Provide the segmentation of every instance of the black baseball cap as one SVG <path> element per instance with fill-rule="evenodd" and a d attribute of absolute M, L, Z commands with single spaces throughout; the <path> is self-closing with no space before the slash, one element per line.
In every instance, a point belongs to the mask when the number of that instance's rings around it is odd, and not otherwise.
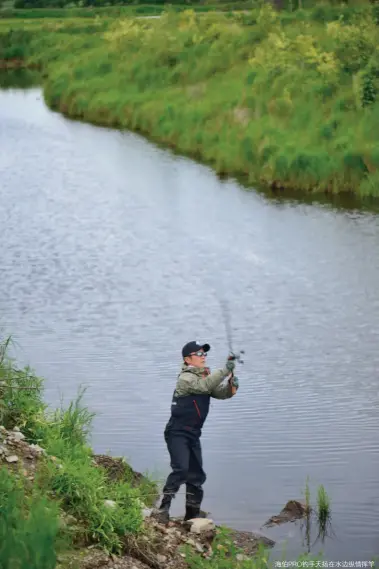
<path fill-rule="evenodd" d="M 202 349 L 204 352 L 208 352 L 210 349 L 210 345 L 206 343 L 207 344 L 201 344 L 196 341 L 191 341 L 186 344 L 182 349 L 182 357 L 184 358 L 195 352 L 196 352 Z"/>

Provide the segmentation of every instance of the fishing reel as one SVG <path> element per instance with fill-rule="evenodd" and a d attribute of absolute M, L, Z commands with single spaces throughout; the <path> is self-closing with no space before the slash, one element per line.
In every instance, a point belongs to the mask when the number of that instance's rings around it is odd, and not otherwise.
<path fill-rule="evenodd" d="M 242 364 L 245 362 L 241 359 L 241 354 L 245 354 L 244 350 L 240 350 L 239 352 L 230 352 L 228 359 L 233 361 L 235 360 Z"/>

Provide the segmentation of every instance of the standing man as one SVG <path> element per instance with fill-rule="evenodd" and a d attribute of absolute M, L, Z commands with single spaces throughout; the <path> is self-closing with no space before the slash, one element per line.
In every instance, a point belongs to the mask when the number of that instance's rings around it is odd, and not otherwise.
<path fill-rule="evenodd" d="M 206 475 L 203 470 L 202 455 L 200 440 L 202 428 L 208 414 L 211 397 L 218 399 L 229 399 L 235 394 L 238 388 L 238 380 L 233 373 L 235 362 L 228 359 L 224 367 L 211 373 L 206 364 L 206 356 L 210 348 L 209 344 L 200 344 L 192 340 L 182 348 L 183 364 L 178 378 L 171 405 L 171 415 L 164 432 L 165 439 L 170 456 L 172 471 L 168 477 L 163 490 L 163 497 L 157 515 L 158 520 L 162 523 L 169 523 L 169 511 L 172 500 L 182 484 L 186 483 L 186 510 L 184 519 L 188 520 L 201 516 L 200 508 L 203 497 L 203 491 L 202 487 L 206 479 Z M 221 385 L 227 376 L 228 383 Z"/>

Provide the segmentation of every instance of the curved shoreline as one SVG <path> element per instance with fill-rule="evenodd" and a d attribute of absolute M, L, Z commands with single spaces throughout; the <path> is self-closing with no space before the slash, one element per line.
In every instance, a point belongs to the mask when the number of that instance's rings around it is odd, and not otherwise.
<path fill-rule="evenodd" d="M 245 47 L 235 48 L 236 68 L 229 61 L 224 74 L 216 64 L 215 72 L 206 71 L 211 63 L 205 55 L 197 64 L 200 70 L 189 76 L 191 51 L 184 56 L 179 72 L 186 77 L 183 84 L 171 78 L 170 62 L 163 63 L 162 70 L 155 72 L 153 63 L 146 59 L 152 46 L 138 51 L 138 44 L 132 46 L 126 64 L 112 43 L 113 34 L 124 33 L 123 28 L 118 32 L 117 24 L 96 20 L 83 27 L 83 21 L 70 23 L 66 29 L 63 24 L 36 22 L 31 26 L 14 27 L 10 21 L 3 20 L 3 32 L 0 36 L 4 59 L 0 55 L 0 69 L 9 70 L 26 68 L 42 70 L 42 86 L 44 99 L 49 108 L 69 118 L 100 126 L 128 130 L 139 133 L 156 144 L 208 166 L 221 178 L 234 178 L 248 189 L 253 189 L 274 200 L 289 199 L 302 202 L 318 202 L 348 209 L 379 209 L 379 197 L 373 183 L 376 178 L 376 156 L 371 138 L 354 147 L 348 132 L 339 151 L 340 137 L 350 125 L 349 111 L 337 113 L 335 121 L 341 125 L 335 139 L 330 125 L 334 116 L 329 105 L 335 105 L 334 99 L 326 107 L 321 100 L 313 110 L 307 108 L 306 97 L 292 93 L 290 101 L 294 108 L 293 113 L 281 115 L 276 106 L 284 105 L 285 99 L 273 89 L 255 102 L 246 75 L 250 68 L 247 62 L 243 64 Z M 146 26 L 155 30 L 155 24 L 141 24 L 141 19 L 125 19 L 120 25 L 144 35 Z M 208 33 L 207 23 L 193 23 L 188 13 L 183 20 L 168 20 L 171 26 L 179 24 L 194 26 L 195 33 Z M 246 34 L 262 34 L 260 26 L 241 25 L 231 22 L 242 36 L 239 41 L 246 42 Z M 213 14 L 211 21 L 215 21 L 222 38 L 229 33 L 229 25 Z M 301 126 L 306 117 L 313 121 L 308 134 Z M 369 116 L 355 110 L 354 115 L 362 124 Z M 163 21 L 158 27 L 156 42 L 161 37 Z M 313 81 L 313 75 L 308 76 L 304 70 L 304 80 Z M 317 27 L 312 40 L 319 42 Z M 303 145 L 298 137 L 303 131 L 305 136 Z M 325 124 L 318 125 L 317 120 L 325 120 Z M 78 58 L 72 58 L 72 51 L 78 54 Z M 322 118 L 323 112 L 332 115 Z M 372 188 L 366 188 L 366 179 Z M 141 63 L 144 67 L 138 76 Z"/>
<path fill-rule="evenodd" d="M 191 10 L 180 15 L 168 13 L 156 20 L 140 18 L 51 21 L 36 20 L 24 22 L 2 20 L 0 32 L 0 69 L 39 68 L 43 70 L 43 96 L 48 107 L 70 118 L 101 126 L 134 131 L 159 145 L 210 167 L 221 178 L 235 178 L 242 186 L 256 190 L 269 198 L 326 203 L 349 208 L 379 209 L 379 156 L 376 150 L 376 134 L 371 125 L 378 111 L 374 95 L 356 93 L 357 68 L 367 75 L 372 68 L 364 66 L 368 56 L 358 50 L 355 71 L 345 70 L 350 59 L 341 52 L 339 40 L 355 30 L 348 19 L 345 30 L 332 18 L 321 23 L 311 19 L 311 13 L 302 14 L 298 23 L 294 14 L 272 14 L 264 9 L 227 18 L 215 13 L 199 18 Z M 360 34 L 374 33 L 367 21 L 369 7 L 362 9 Z M 316 66 L 325 59 L 329 62 L 324 75 Z M 282 63 L 280 47 L 289 46 Z M 171 34 L 165 43 L 166 33 L 178 29 L 178 33 Z M 313 46 L 314 55 L 308 57 L 309 46 Z M 299 81 L 304 83 L 304 89 L 295 88 Z M 316 64 L 309 63 L 309 57 L 316 57 Z M 333 68 L 338 75 L 328 75 Z"/>

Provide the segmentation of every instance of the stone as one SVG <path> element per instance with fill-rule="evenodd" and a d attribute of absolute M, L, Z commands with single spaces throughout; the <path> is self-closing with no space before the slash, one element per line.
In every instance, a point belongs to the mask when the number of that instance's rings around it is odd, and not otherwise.
<path fill-rule="evenodd" d="M 70 526 L 75 525 L 77 522 L 77 520 L 73 515 L 67 514 L 64 517 L 64 519 L 67 525 Z"/>
<path fill-rule="evenodd" d="M 17 442 L 21 442 L 20 441 L 25 439 L 25 437 L 22 433 L 18 431 L 14 431 L 12 434 L 12 439 Z"/>
<path fill-rule="evenodd" d="M 37 444 L 34 444 L 34 443 L 30 445 L 30 448 L 34 450 L 39 454 L 46 454 L 46 451 L 41 447 Z"/>
<path fill-rule="evenodd" d="M 251 559 L 247 556 L 239 553 L 239 554 L 236 555 L 237 562 L 238 561 L 247 561 Z"/>
<path fill-rule="evenodd" d="M 287 503 L 278 515 L 273 515 L 270 519 L 266 521 L 263 527 L 269 527 L 275 525 L 279 525 L 283 523 L 290 522 L 300 519 L 306 516 L 308 512 L 307 504 L 296 500 L 291 500 L 287 502 Z"/>
<path fill-rule="evenodd" d="M 167 560 L 167 556 L 160 554 L 158 554 L 157 557 L 157 561 L 160 563 L 165 563 Z"/>
<path fill-rule="evenodd" d="M 142 515 L 145 520 L 146 518 L 151 516 L 153 510 L 149 508 L 146 507 L 142 509 Z"/>
<path fill-rule="evenodd" d="M 196 549 L 199 553 L 203 553 L 204 552 L 204 548 L 201 544 L 197 542 L 195 545 Z"/>
<path fill-rule="evenodd" d="M 215 529 L 215 525 L 211 519 L 205 518 L 193 518 L 195 519 L 191 520 L 191 525 L 190 532 L 198 534 L 201 534 Z"/>
<path fill-rule="evenodd" d="M 9 463 L 13 463 L 18 462 L 18 456 L 14 455 L 13 455 L 6 457 L 6 461 Z"/>
<path fill-rule="evenodd" d="M 109 508 L 114 508 L 118 505 L 117 504 L 115 501 L 111 500 L 105 500 L 104 503 L 105 506 Z"/>

